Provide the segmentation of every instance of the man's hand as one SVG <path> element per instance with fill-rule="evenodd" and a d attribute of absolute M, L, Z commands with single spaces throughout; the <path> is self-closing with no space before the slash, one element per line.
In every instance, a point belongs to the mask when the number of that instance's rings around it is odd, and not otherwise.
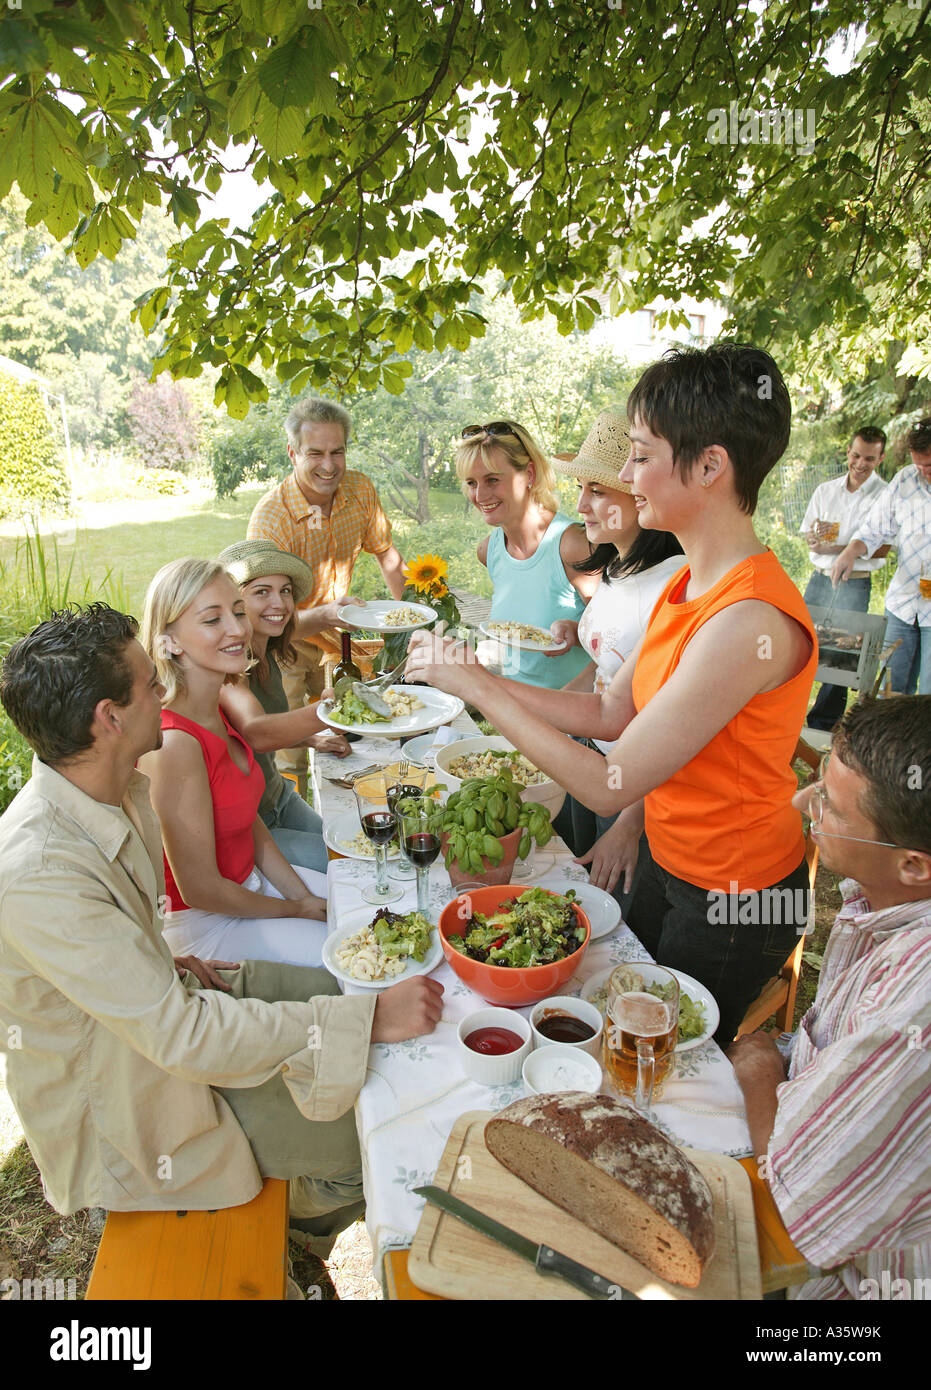
<path fill-rule="evenodd" d="M 611 894 L 623 874 L 622 888 L 624 892 L 630 892 L 637 863 L 641 827 L 633 827 L 624 823 L 622 815 L 602 836 L 597 839 L 587 853 L 576 858 L 575 862 L 582 864 L 590 863 L 590 882 L 595 886 Z"/>
<path fill-rule="evenodd" d="M 770 1035 L 759 1031 L 738 1037 L 725 1052 L 731 1062 L 742 1088 L 768 1082 L 778 1085 L 786 1081 L 786 1063 Z"/>
<path fill-rule="evenodd" d="M 432 1032 L 442 1016 L 444 986 L 425 976 L 418 976 L 392 986 L 378 994 L 372 1025 L 371 1041 L 386 1043 L 404 1041 Z"/>
<path fill-rule="evenodd" d="M 334 755 L 339 758 L 345 757 L 352 751 L 351 746 L 343 733 L 335 730 L 327 730 L 313 734 L 308 741 L 308 745 L 318 751 Z"/>
<path fill-rule="evenodd" d="M 404 677 L 409 680 L 422 680 L 434 687 L 452 695 L 474 700 L 476 682 L 487 676 L 473 650 L 463 641 L 421 630 L 411 635 Z"/>
<path fill-rule="evenodd" d="M 565 651 L 579 645 L 578 638 L 578 622 L 573 620 L 556 620 L 551 624 L 550 631 L 555 642 L 565 643 Z M 543 655 L 551 658 L 563 655 L 564 651 L 544 651 Z"/>
<path fill-rule="evenodd" d="M 816 528 L 812 527 L 807 533 L 805 537 L 809 550 L 813 553 L 821 556 L 841 553 L 846 548 L 838 544 L 826 542 L 820 539 Z"/>
<path fill-rule="evenodd" d="M 831 583 L 836 586 L 848 579 L 855 567 L 857 559 L 865 553 L 866 547 L 859 540 L 852 540 L 839 554 L 831 570 Z"/>
<path fill-rule="evenodd" d="M 344 627 L 337 616 L 338 609 L 344 606 L 351 605 L 364 607 L 366 601 L 355 597 L 350 594 L 346 594 L 338 597 L 332 601 L 313 610 L 315 614 L 321 618 L 321 627 Z"/>
<path fill-rule="evenodd" d="M 217 989 L 227 992 L 231 992 L 231 986 L 219 976 L 216 972 L 221 969 L 231 970 L 240 968 L 240 963 L 235 963 L 216 960 L 204 961 L 194 956 L 173 957 L 180 977 L 186 969 L 195 976 L 203 987 Z"/>

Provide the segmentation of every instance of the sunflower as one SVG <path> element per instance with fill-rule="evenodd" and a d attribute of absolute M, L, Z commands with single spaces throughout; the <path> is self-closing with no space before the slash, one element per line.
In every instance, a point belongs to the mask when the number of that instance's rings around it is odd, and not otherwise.
<path fill-rule="evenodd" d="M 448 570 L 447 563 L 439 556 L 425 554 L 414 558 L 404 569 L 404 575 L 407 582 L 419 592 L 428 593 L 437 586 L 438 581 L 442 581 Z"/>

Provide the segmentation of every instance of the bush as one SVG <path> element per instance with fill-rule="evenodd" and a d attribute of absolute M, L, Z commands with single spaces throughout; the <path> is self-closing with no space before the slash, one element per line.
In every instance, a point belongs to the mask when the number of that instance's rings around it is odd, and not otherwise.
<path fill-rule="evenodd" d="M 133 446 L 147 469 L 169 469 L 183 467 L 196 461 L 198 446 L 198 422 L 190 400 L 182 384 L 162 375 L 154 382 L 138 382 L 133 389 L 126 413 Z"/>
<path fill-rule="evenodd" d="M 188 491 L 188 483 L 185 475 L 167 468 L 149 469 L 141 468 L 133 471 L 131 477 L 134 484 L 150 491 L 169 496 L 182 495 Z"/>
<path fill-rule="evenodd" d="M 70 486 L 58 458 L 58 449 L 42 397 L 34 385 L 24 385 L 4 373 L 0 373 L 0 515 L 15 514 L 38 509 L 66 510 L 70 504 Z"/>
<path fill-rule="evenodd" d="M 248 417 L 242 422 L 225 423 L 218 428 L 210 447 L 210 460 L 216 491 L 219 497 L 232 495 L 240 484 L 250 481 L 278 482 L 289 471 L 290 465 L 282 422 L 284 417 L 278 413 L 272 415 L 254 406 Z"/>

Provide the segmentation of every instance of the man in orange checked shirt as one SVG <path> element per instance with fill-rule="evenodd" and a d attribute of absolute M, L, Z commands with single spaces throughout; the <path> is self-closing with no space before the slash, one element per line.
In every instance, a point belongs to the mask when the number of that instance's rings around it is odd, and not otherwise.
<path fill-rule="evenodd" d="M 391 527 L 372 482 L 364 473 L 346 468 L 346 445 L 352 428 L 348 411 L 333 402 L 307 397 L 295 403 L 284 421 L 293 473 L 263 497 L 252 512 L 247 533 L 248 539 L 263 539 L 302 558 L 315 572 L 316 586 L 295 615 L 295 645 L 298 663 L 282 672 L 290 707 L 299 709 L 306 697 L 317 699 L 324 686 L 324 655 L 339 647 L 334 634 L 325 632 L 337 623 L 336 608 L 348 598 L 354 564 L 362 549 L 375 556 L 392 597 L 399 599 L 404 588 L 403 559 L 392 543 Z M 278 761 L 282 771 L 297 775 L 302 795 L 306 792 L 306 747 L 280 751 Z"/>

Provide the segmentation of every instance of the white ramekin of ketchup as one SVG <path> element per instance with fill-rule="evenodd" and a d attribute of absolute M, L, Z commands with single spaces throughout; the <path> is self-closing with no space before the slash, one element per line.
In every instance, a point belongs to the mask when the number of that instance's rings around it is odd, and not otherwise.
<path fill-rule="evenodd" d="M 458 1042 L 460 1059 L 466 1075 L 483 1085 L 494 1086 L 512 1083 L 521 1077 L 523 1063 L 533 1046 L 530 1025 L 522 1015 L 510 1009 L 489 1007 L 474 1012 L 461 1021 L 458 1028 Z"/>

